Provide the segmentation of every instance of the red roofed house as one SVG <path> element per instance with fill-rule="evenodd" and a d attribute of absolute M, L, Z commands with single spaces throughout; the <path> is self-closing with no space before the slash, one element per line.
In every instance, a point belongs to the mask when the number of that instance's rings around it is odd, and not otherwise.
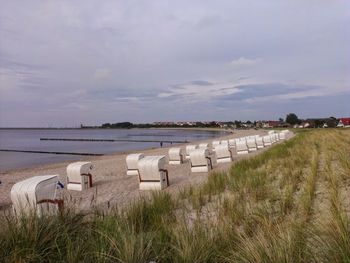
<path fill-rule="evenodd" d="M 350 118 L 340 118 L 338 123 L 337 127 L 350 127 Z"/>

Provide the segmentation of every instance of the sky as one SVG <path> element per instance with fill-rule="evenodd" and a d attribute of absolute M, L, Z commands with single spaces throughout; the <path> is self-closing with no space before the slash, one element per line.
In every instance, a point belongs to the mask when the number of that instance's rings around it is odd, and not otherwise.
<path fill-rule="evenodd" d="M 350 115 L 350 0 L 215 0 L 184 0 L 122 1 L 114 0 L 38 1 L 0 0 L 0 127 L 75 127 L 81 124 L 90 125 L 128 121 L 139 123 L 158 121 L 187 121 L 272 120 L 285 117 L 287 113 L 294 112 L 301 118 L 316 117 L 346 117 Z"/>

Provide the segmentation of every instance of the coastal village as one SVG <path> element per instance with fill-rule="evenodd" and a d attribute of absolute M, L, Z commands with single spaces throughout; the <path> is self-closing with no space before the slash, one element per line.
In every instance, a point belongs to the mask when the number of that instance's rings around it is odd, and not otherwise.
<path fill-rule="evenodd" d="M 163 122 L 156 122 L 152 123 L 156 126 L 163 127 L 175 126 L 182 127 L 215 126 L 219 128 L 332 128 L 336 127 L 341 128 L 346 127 L 350 127 L 350 117 L 342 117 L 340 118 L 330 117 L 328 118 L 310 118 L 301 120 L 298 124 L 293 125 L 289 123 L 282 120 L 277 120 L 248 121 L 243 121 L 223 122 L 213 121 L 201 122 L 197 121 Z"/>

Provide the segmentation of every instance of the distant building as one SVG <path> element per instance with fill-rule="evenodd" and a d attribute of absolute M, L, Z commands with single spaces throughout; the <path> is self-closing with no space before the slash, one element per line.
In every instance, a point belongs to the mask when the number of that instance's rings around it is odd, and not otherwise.
<path fill-rule="evenodd" d="M 303 121 L 299 126 L 299 128 L 311 128 L 311 125 L 309 121 Z"/>
<path fill-rule="evenodd" d="M 337 126 L 338 127 L 350 127 L 350 118 L 340 118 L 338 123 Z"/>
<path fill-rule="evenodd" d="M 289 127 L 290 125 L 288 123 L 279 121 L 263 121 L 262 123 L 262 127 L 265 128 L 274 128 L 285 127 Z"/>

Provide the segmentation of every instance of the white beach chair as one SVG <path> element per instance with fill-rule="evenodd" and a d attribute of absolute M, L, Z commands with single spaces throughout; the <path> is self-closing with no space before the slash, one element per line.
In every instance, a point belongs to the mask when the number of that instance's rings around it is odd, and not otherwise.
<path fill-rule="evenodd" d="M 229 141 L 227 140 L 221 140 L 220 143 L 220 145 L 229 145 Z"/>
<path fill-rule="evenodd" d="M 265 147 L 270 146 L 272 145 L 271 138 L 271 136 L 270 135 L 267 135 L 262 137 L 263 138 L 263 142 Z"/>
<path fill-rule="evenodd" d="M 91 172 L 93 167 L 91 163 L 92 162 L 76 162 L 69 164 L 67 167 L 67 179 L 66 177 L 67 190 L 83 191 L 91 187 L 92 187 L 92 177 Z"/>
<path fill-rule="evenodd" d="M 267 134 L 271 135 L 275 133 L 275 132 L 276 131 L 272 130 L 267 132 L 269 133 Z"/>
<path fill-rule="evenodd" d="M 216 146 L 220 145 L 220 141 L 213 141 L 212 144 L 213 150 L 214 150 Z"/>
<path fill-rule="evenodd" d="M 216 152 L 215 150 L 217 161 L 217 163 L 221 163 L 230 162 L 233 160 L 232 155 L 232 154 L 231 150 L 228 145 L 220 145 L 216 147 Z"/>
<path fill-rule="evenodd" d="M 180 148 L 170 148 L 168 154 L 169 152 L 169 164 L 176 165 L 181 164 L 183 163 L 185 158 L 185 154 L 184 149 Z"/>
<path fill-rule="evenodd" d="M 235 148 L 236 146 L 236 139 L 229 139 L 229 147 L 231 148 Z"/>
<path fill-rule="evenodd" d="M 11 190 L 11 194 L 12 206 L 15 214 L 20 215 L 30 215 L 33 211 L 39 216 L 45 215 L 49 215 L 57 212 L 58 208 L 63 207 L 63 200 L 56 199 L 56 191 L 58 180 L 58 175 L 46 175 L 42 176 L 35 176 L 19 182 L 13 185 Z"/>
<path fill-rule="evenodd" d="M 257 148 L 260 149 L 264 148 L 264 145 L 263 138 L 259 136 L 260 137 L 257 137 L 255 138 L 256 142 Z"/>
<path fill-rule="evenodd" d="M 270 135 L 271 143 L 272 144 L 276 143 L 276 139 L 274 135 L 275 134 L 272 134 Z"/>
<path fill-rule="evenodd" d="M 210 144 L 208 143 L 200 143 L 198 147 L 198 149 L 210 149 Z"/>
<path fill-rule="evenodd" d="M 288 130 L 284 130 L 281 132 L 284 132 L 286 137 L 287 140 L 292 134 L 292 132 Z"/>
<path fill-rule="evenodd" d="M 193 151 L 192 150 L 190 154 L 191 168 L 191 172 L 209 172 L 213 167 L 212 160 L 207 149 L 197 149 Z"/>
<path fill-rule="evenodd" d="M 190 159 L 190 152 L 196 149 L 198 149 L 198 146 L 196 145 L 187 145 L 186 148 L 186 159 Z"/>
<path fill-rule="evenodd" d="M 273 134 L 275 138 L 275 141 L 278 142 L 280 140 L 279 137 L 278 133 L 274 133 L 276 134 Z"/>
<path fill-rule="evenodd" d="M 249 152 L 247 144 L 245 141 L 238 141 L 240 142 L 236 142 L 236 151 L 238 155 L 248 154 Z"/>
<path fill-rule="evenodd" d="M 137 153 L 135 154 L 131 154 L 127 155 L 126 159 L 127 169 L 127 175 L 130 176 L 137 176 L 139 175 L 138 166 L 138 161 L 143 158 L 144 158 L 144 154 L 142 153 Z"/>
<path fill-rule="evenodd" d="M 165 168 L 166 160 L 166 156 L 147 156 L 139 160 L 138 164 L 139 176 L 139 190 L 161 190 L 169 186 L 168 172 Z"/>
<path fill-rule="evenodd" d="M 279 140 L 285 140 L 286 138 L 286 134 L 283 132 L 279 132 L 281 133 L 278 133 Z"/>
<path fill-rule="evenodd" d="M 257 146 L 255 138 L 256 137 L 249 139 L 247 139 L 247 144 L 249 152 L 257 151 Z"/>

